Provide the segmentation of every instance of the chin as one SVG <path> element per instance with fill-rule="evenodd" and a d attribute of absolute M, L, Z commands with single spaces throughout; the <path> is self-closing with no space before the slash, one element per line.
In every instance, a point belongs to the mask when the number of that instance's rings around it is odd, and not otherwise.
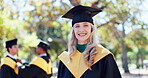
<path fill-rule="evenodd" d="M 88 39 L 78 39 L 78 41 L 83 42 L 87 40 Z"/>

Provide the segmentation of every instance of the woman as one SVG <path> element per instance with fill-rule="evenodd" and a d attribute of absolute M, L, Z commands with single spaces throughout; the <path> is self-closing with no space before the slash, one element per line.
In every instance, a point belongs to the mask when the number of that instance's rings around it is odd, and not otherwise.
<path fill-rule="evenodd" d="M 71 37 L 69 40 L 68 48 L 68 52 L 64 52 L 60 55 L 59 56 L 60 61 L 58 73 L 58 78 L 121 78 L 121 76 L 119 70 L 115 61 L 113 57 L 113 54 L 106 49 L 102 46 L 98 44 L 98 40 L 96 36 L 96 27 L 92 25 L 94 25 L 92 17 L 96 15 L 98 13 L 102 11 L 101 9 L 98 9 L 85 6 L 77 5 L 79 6 L 76 6 L 66 13 L 63 17 L 72 19 L 72 26 Z"/>

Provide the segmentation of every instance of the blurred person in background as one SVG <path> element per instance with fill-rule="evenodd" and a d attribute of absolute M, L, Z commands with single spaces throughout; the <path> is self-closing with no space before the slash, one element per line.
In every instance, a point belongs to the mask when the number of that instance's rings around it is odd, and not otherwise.
<path fill-rule="evenodd" d="M 47 51 L 48 51 L 48 50 L 50 47 L 50 45 L 46 42 L 41 41 L 38 45 L 36 49 L 36 51 L 37 57 L 27 66 L 21 68 L 21 66 L 19 70 L 18 78 L 50 78 L 52 75 L 52 66 L 50 56 Z"/>
<path fill-rule="evenodd" d="M 19 54 L 18 53 L 18 50 L 17 39 L 13 39 L 13 40 L 6 41 L 6 46 L 8 53 L 5 58 L 2 59 L 1 63 L 0 74 L 0 78 L 17 78 L 18 73 L 17 62 L 23 63 L 20 61 L 22 60 L 16 59 L 15 55 Z"/>

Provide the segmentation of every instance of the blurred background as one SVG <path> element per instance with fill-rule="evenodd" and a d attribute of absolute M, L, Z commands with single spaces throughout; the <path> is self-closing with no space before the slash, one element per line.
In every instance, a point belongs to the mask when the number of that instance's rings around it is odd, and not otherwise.
<path fill-rule="evenodd" d="M 94 17 L 95 26 L 97 26 L 98 30 L 98 35 L 100 39 L 101 44 L 108 49 L 115 55 L 115 59 L 117 63 L 123 78 L 148 78 L 148 8 L 147 3 L 148 5 L 148 0 L 0 0 L 0 59 L 6 56 L 7 52 L 5 46 L 5 41 L 16 38 L 18 38 L 19 50 L 18 57 L 26 62 L 31 62 L 32 58 L 36 56 L 35 49 L 38 44 L 40 40 L 46 41 L 51 44 L 51 48 L 48 52 L 51 56 L 53 68 L 53 78 L 56 78 L 58 68 L 57 70 L 59 60 L 58 60 L 57 56 L 61 53 L 67 48 L 67 44 L 71 27 L 71 20 L 62 18 L 60 17 L 65 13 L 74 6 L 81 4 L 82 5 L 89 6 L 97 8 L 104 8 L 103 11 Z"/>

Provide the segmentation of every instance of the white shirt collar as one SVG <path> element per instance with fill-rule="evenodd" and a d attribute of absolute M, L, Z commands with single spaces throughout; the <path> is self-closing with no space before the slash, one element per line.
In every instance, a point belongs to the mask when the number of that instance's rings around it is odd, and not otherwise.
<path fill-rule="evenodd" d="M 45 53 L 44 54 L 40 54 L 39 57 L 46 56 L 48 55 Z"/>
<path fill-rule="evenodd" d="M 15 59 L 17 58 L 9 53 L 6 55 L 14 59 Z"/>

